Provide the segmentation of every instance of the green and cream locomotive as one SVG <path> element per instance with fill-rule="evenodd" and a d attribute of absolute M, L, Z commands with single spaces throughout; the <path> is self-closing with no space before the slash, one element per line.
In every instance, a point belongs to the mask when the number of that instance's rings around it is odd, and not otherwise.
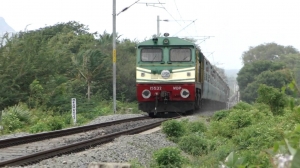
<path fill-rule="evenodd" d="M 161 113 L 169 112 L 182 113 L 202 108 L 204 104 L 222 109 L 226 107 L 229 95 L 229 88 L 226 82 L 224 81 L 205 57 L 201 51 L 195 44 L 180 38 L 164 36 L 166 37 L 154 37 L 153 39 L 142 42 L 137 45 L 136 76 L 137 98 L 139 105 L 139 109 L 147 113 L 151 116 Z"/>

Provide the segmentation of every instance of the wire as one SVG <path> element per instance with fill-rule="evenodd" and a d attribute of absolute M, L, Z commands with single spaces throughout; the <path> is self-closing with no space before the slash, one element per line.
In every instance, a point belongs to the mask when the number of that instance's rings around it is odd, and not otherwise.
<path fill-rule="evenodd" d="M 127 7 L 126 7 L 121 11 L 117 14 L 117 16 L 121 13 L 125 11 L 135 4 L 139 2 L 141 0 L 138 0 L 131 5 Z"/>
<path fill-rule="evenodd" d="M 197 20 L 197 19 L 193 21 L 185 27 L 178 32 L 174 34 L 174 36 L 183 30 L 184 30 L 193 23 Z"/>
<path fill-rule="evenodd" d="M 180 26 L 182 26 L 172 15 L 168 10 L 164 7 L 163 6 L 160 1 L 161 0 L 158 0 L 158 1 L 166 12 L 177 22 Z"/>
<path fill-rule="evenodd" d="M 181 19 L 183 20 L 183 19 L 179 11 L 175 0 L 174 1 L 175 5 Z M 185 22 L 184 21 L 184 23 L 185 23 Z"/>

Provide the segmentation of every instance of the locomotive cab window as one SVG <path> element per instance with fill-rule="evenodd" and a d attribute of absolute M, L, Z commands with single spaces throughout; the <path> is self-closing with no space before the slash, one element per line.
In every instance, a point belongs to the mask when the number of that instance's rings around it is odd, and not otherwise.
<path fill-rule="evenodd" d="M 145 48 L 141 50 L 141 61 L 146 62 L 161 62 L 163 57 L 162 56 L 162 49 L 156 48 Z"/>
<path fill-rule="evenodd" d="M 192 56 L 191 53 L 191 49 L 187 48 L 174 48 L 170 50 L 170 61 L 175 62 L 187 62 L 191 61 Z"/>

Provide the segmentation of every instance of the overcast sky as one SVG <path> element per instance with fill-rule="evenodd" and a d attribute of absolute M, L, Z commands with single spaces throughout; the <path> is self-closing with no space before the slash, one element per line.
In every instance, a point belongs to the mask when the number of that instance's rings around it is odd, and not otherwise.
<path fill-rule="evenodd" d="M 250 46 L 254 47 L 261 44 L 273 42 L 284 46 L 291 45 L 300 51 L 300 0 L 192 0 L 141 0 L 138 2 L 156 3 L 160 2 L 165 4 L 153 4 L 158 7 L 138 3 L 132 6 L 126 11 L 117 16 L 117 32 L 124 38 L 141 41 L 157 33 L 157 16 L 159 15 L 161 20 L 168 19 L 169 22 L 160 21 L 160 33 L 168 32 L 172 36 L 197 38 L 203 52 L 213 64 L 226 69 L 238 69 L 242 67 L 241 58 L 242 53 L 248 50 Z M 46 25 L 53 25 L 59 22 L 77 21 L 90 27 L 91 32 L 97 31 L 101 33 L 105 31 L 112 34 L 112 0 L 0 0 L 0 14 L 13 29 L 17 31 L 25 30 L 26 26 L 28 30 L 32 30 L 40 28 Z M 138 0 L 117 0 L 117 13 L 126 7 L 136 2 Z"/>

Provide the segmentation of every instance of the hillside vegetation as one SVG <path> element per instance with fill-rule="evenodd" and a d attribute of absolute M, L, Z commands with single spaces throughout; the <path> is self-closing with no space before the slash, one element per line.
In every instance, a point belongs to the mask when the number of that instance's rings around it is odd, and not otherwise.
<path fill-rule="evenodd" d="M 81 123 L 93 118 L 101 114 L 111 113 L 112 85 L 112 35 L 105 32 L 101 34 L 88 32 L 88 27 L 77 22 L 60 23 L 35 30 L 15 33 L 11 38 L 10 34 L 5 34 L 0 41 L 0 118 L 2 113 L 2 124 L 0 119 L 0 126 L 3 125 L 6 133 L 25 130 L 29 127 L 33 126 L 40 129 L 32 132 L 47 130 L 51 128 L 38 127 L 38 124 L 55 122 L 56 123 L 70 123 L 71 105 L 71 98 L 77 98 L 77 104 L 78 122 Z M 124 112 L 125 108 L 130 107 L 137 113 L 136 106 L 133 101 L 135 100 L 135 69 L 136 51 L 135 47 L 137 42 L 126 39 L 121 40 L 117 40 L 117 111 Z M 65 119 L 59 116 L 69 116 Z M 63 126 L 56 126 L 60 128 Z"/>
<path fill-rule="evenodd" d="M 257 103 L 251 104 L 243 102 L 239 103 L 231 109 L 216 112 L 210 119 L 200 117 L 198 121 L 188 122 L 187 120 L 181 121 L 171 120 L 163 123 L 163 132 L 167 134 L 170 140 L 179 144 L 177 150 L 169 148 L 158 151 L 160 157 L 164 157 L 165 161 L 160 161 L 158 156 L 154 156 L 153 163 L 156 167 L 171 166 L 180 164 L 180 167 L 216 167 L 231 168 L 262 167 L 277 167 L 279 164 L 279 156 L 293 156 L 292 167 L 299 167 L 300 164 L 296 161 L 300 159 L 299 141 L 300 135 L 300 106 L 295 106 L 294 102 L 295 100 L 280 92 L 278 89 L 264 85 L 259 88 Z M 168 155 L 174 156 L 171 153 L 175 154 L 179 162 L 175 163 L 167 159 Z M 178 149 L 184 151 L 188 156 L 176 154 Z"/>
<path fill-rule="evenodd" d="M 163 132 L 167 134 L 170 139 L 178 144 L 178 149 L 167 148 L 157 152 L 160 157 L 154 155 L 153 164 L 157 167 L 172 167 L 175 165 L 181 165 L 178 167 L 211 167 L 234 168 L 257 167 L 277 167 L 285 164 L 285 168 L 290 167 L 295 168 L 300 166 L 300 151 L 299 147 L 300 131 L 300 105 L 299 98 L 300 92 L 299 88 L 300 78 L 300 55 L 298 50 L 291 46 L 283 46 L 273 43 L 268 43 L 254 47 L 250 47 L 248 51 L 244 52 L 242 56 L 244 65 L 238 74 L 237 79 L 239 85 L 241 98 L 242 102 L 239 103 L 231 109 L 216 112 L 210 119 L 200 118 L 198 122 L 178 121 L 173 120 L 163 123 Z M 177 157 L 179 162 L 175 163 L 167 159 L 172 153 Z M 177 149 L 184 151 L 188 156 L 178 154 Z M 160 158 L 165 158 L 163 162 Z"/>

